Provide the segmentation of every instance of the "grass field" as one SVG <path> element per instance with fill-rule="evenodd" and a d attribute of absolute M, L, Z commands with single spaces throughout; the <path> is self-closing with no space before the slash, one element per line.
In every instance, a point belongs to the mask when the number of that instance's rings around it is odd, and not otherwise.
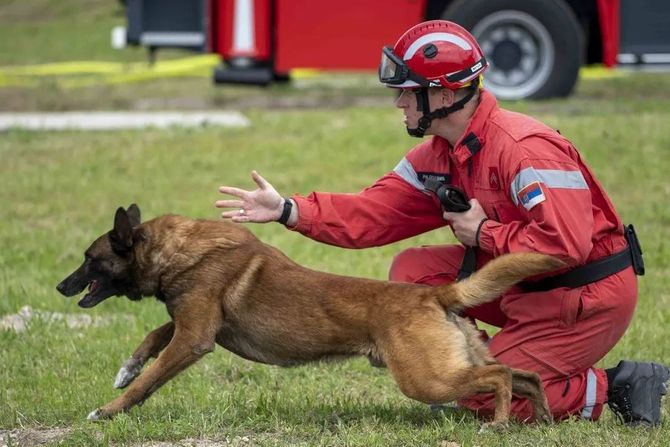
<path fill-rule="evenodd" d="M 241 106 L 253 123 L 249 129 L 208 128 L 107 132 L 8 132 L 0 134 L 0 318 L 29 304 L 35 311 L 94 316 L 94 325 L 71 329 L 65 322 L 34 319 L 25 332 L 0 331 L 0 444 L 13 445 L 8 431 L 25 435 L 23 445 L 36 445 L 39 432 L 58 431 L 51 443 L 65 445 L 136 445 L 153 441 L 216 440 L 222 445 L 386 446 L 390 445 L 463 446 L 670 446 L 669 400 L 664 401 L 665 423 L 656 430 L 632 429 L 618 424 L 607 409 L 597 424 L 574 420 L 553 426 L 513 426 L 508 433 L 478 433 L 479 423 L 466 411 L 432 414 L 427 407 L 403 397 L 386 371 L 372 368 L 362 359 L 283 370 L 252 363 L 219 349 L 162 388 L 142 406 L 103 424 L 85 421 L 88 412 L 119 394 L 111 387 L 117 370 L 147 332 L 168 319 L 165 309 L 151 298 L 138 303 L 115 297 L 88 312 L 56 293 L 55 285 L 78 264 L 90 240 L 111 227 L 115 207 L 137 202 L 147 219 L 167 212 L 215 219 L 219 213 L 213 207 L 219 184 L 250 186 L 249 171 L 256 168 L 284 194 L 316 190 L 358 191 L 391 169 L 415 141 L 406 136 L 399 112 L 392 109 L 392 97 L 367 77 L 354 77 L 355 87 L 312 80 L 299 85 L 263 89 L 217 88 L 199 78 L 53 92 L 49 80 L 37 87 L 0 89 L 1 110 L 51 110 L 140 107 Z M 641 280 L 639 306 L 627 334 L 599 366 L 612 366 L 621 358 L 670 362 L 670 210 L 668 206 L 670 158 L 670 75 L 656 74 L 580 83 L 576 96 L 565 100 L 504 105 L 543 119 L 574 141 L 601 180 L 626 222 L 634 222 L 644 247 L 648 273 Z M 60 44 L 48 45 L 61 33 L 73 40 L 80 32 L 75 25 L 97 20 L 105 26 L 119 22 L 115 2 L 94 1 L 85 9 L 82 1 L 9 1 L 0 6 L 0 65 L 63 60 L 71 53 Z M 393 254 L 413 245 L 454 242 L 448 231 L 438 231 L 386 247 L 359 251 L 342 250 L 316 243 L 275 225 L 252 225 L 251 230 L 304 266 L 344 274 L 384 279 Z M 140 56 L 102 52 L 104 30 L 91 26 L 73 58 L 105 59 Z M 22 36 L 14 47 L 7 42 L 11 35 Z M 170 102 L 167 98 L 185 98 L 192 102 Z"/>

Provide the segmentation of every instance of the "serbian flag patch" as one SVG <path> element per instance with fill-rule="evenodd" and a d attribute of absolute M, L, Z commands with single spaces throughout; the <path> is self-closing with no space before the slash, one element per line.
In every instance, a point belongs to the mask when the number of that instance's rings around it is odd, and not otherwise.
<path fill-rule="evenodd" d="M 526 210 L 530 210 L 536 205 L 546 200 L 546 197 L 542 189 L 540 182 L 536 181 L 528 185 L 522 189 L 517 193 L 518 202 L 522 204 Z"/>

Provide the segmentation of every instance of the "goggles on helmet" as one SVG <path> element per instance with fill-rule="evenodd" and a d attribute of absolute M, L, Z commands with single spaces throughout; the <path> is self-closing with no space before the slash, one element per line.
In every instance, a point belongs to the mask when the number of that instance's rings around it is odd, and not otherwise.
<path fill-rule="evenodd" d="M 427 87 L 436 85 L 425 78 L 411 71 L 402 59 L 395 55 L 391 47 L 387 46 L 382 49 L 382 59 L 379 68 L 379 78 L 382 83 L 397 86 L 408 81 L 412 81 L 422 87 Z"/>

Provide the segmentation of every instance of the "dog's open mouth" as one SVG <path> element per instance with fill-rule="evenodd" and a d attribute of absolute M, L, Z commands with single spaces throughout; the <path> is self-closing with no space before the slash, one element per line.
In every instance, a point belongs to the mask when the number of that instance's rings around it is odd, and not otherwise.
<path fill-rule="evenodd" d="M 88 290 L 84 297 L 78 302 L 78 305 L 83 308 L 89 308 L 94 306 L 110 296 L 111 296 L 111 293 L 106 293 L 101 286 L 100 281 L 96 280 L 92 280 L 88 285 Z"/>

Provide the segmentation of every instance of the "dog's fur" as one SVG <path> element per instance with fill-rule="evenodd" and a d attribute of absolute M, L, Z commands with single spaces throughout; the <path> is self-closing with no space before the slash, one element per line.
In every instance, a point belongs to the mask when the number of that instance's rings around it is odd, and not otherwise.
<path fill-rule="evenodd" d="M 277 249 L 262 243 L 242 225 L 222 221 L 194 220 L 170 214 L 141 224 L 139 208 L 117 209 L 112 230 L 99 238 L 86 250 L 85 262 L 56 288 L 68 297 L 90 288 L 78 305 L 91 308 L 111 295 L 125 295 L 132 299 L 153 295 L 165 303 L 172 320 L 151 332 L 117 374 L 116 388 L 129 387 L 123 394 L 89 415 L 90 420 L 110 417 L 145 400 L 164 383 L 214 349 L 215 343 L 251 361 L 287 366 L 328 358 L 362 355 L 385 362 L 405 396 L 427 403 L 442 403 L 482 393 L 495 394 L 494 425 L 504 425 L 508 420 L 512 393 L 531 399 L 537 420 L 551 420 L 539 375 L 501 365 L 492 358 L 472 324 L 457 315 L 458 310 L 493 300 L 523 278 L 559 268 L 564 264 L 557 259 L 543 254 L 523 253 L 501 256 L 464 281 L 437 287 L 348 277 L 314 271 L 294 263 Z M 158 357 L 143 373 L 141 369 L 150 357 Z"/>

